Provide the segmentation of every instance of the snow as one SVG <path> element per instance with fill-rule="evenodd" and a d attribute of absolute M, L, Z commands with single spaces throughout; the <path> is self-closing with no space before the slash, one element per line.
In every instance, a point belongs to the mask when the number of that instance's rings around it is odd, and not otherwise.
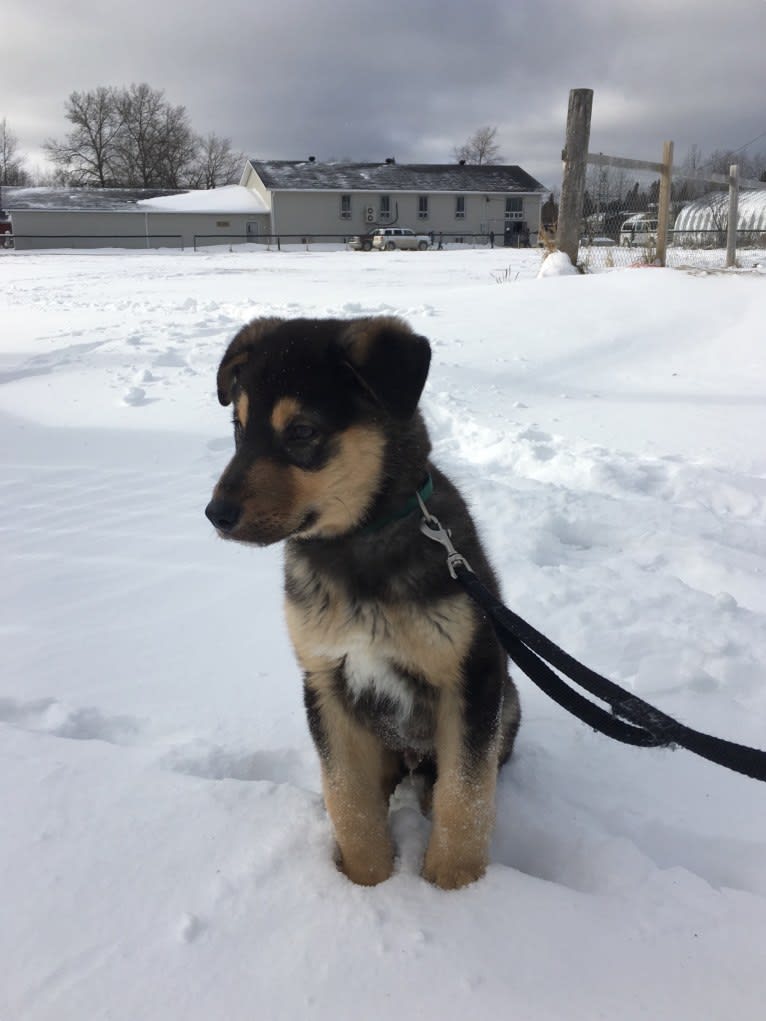
<path fill-rule="evenodd" d="M 166 1021 L 508 1017 L 520 1021 L 760 1019 L 766 990 L 766 816 L 763 787 L 682 751 L 651 751 L 616 745 L 567 716 L 517 673 L 525 713 L 516 753 L 500 779 L 491 866 L 485 879 L 457 894 L 438 891 L 418 877 L 429 826 L 405 788 L 391 807 L 398 862 L 393 878 L 375 889 L 356 888 L 335 870 L 316 760 L 303 715 L 300 680 L 281 619 L 280 549 L 248 549 L 218 542 L 202 512 L 231 448 L 229 416 L 215 401 L 215 366 L 229 338 L 249 316 L 401 314 L 432 340 L 435 358 L 424 402 L 438 461 L 467 492 L 512 607 L 578 658 L 696 728 L 760 747 L 766 743 L 766 411 L 763 333 L 766 287 L 762 272 L 697 275 L 668 270 L 538 278 L 541 252 L 499 250 L 416 253 L 274 252 L 2 253 L 0 405 L 3 433 L 3 660 L 0 682 L 0 962 L 0 1017 L 21 1021 Z"/>
<path fill-rule="evenodd" d="M 10 212 L 31 210 L 70 211 L 135 211 L 137 201 L 171 195 L 178 195 L 177 191 L 166 189 L 122 188 L 61 188 L 39 187 L 3 187 L 2 196 L 4 205 Z"/>
<path fill-rule="evenodd" d="M 563 276 L 575 274 L 579 271 L 573 266 L 569 256 L 564 251 L 552 251 L 546 255 L 542 263 L 538 274 L 538 278 L 543 278 L 553 276 Z"/>
<path fill-rule="evenodd" d="M 192 191 L 187 193 L 139 200 L 136 204 L 140 209 L 182 213 L 265 213 L 270 210 L 261 197 L 251 190 L 241 185 L 227 185 L 215 189 Z"/>

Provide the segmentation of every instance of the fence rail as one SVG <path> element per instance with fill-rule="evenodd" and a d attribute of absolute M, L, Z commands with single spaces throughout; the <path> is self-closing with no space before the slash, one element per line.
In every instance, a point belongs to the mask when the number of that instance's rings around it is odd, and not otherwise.
<path fill-rule="evenodd" d="M 252 235 L 244 234 L 194 234 L 193 245 L 195 251 L 202 247 L 235 242 L 271 247 L 281 250 L 282 245 L 305 246 L 331 244 L 348 245 L 352 239 L 365 236 L 360 234 L 308 233 L 288 233 Z M 430 239 L 431 247 L 438 250 L 447 245 L 471 247 L 529 247 L 521 235 L 513 235 L 513 244 L 506 244 L 503 233 L 497 232 L 434 232 L 424 231 Z"/>
<path fill-rule="evenodd" d="M 167 247 L 168 243 L 183 250 L 189 242 L 182 234 L 69 234 L 0 232 L 0 247 L 14 247 L 16 241 L 47 242 L 44 247 L 82 249 L 88 245 L 72 245 L 71 242 L 94 242 L 93 247 L 125 247 L 129 249 Z M 272 234 L 218 233 L 212 234 L 193 234 L 190 246 L 196 251 L 201 248 L 219 245 L 246 244 L 281 250 L 282 246 L 303 246 L 307 247 L 329 245 L 348 246 L 352 238 L 363 236 L 358 234 L 312 233 L 305 232 Z M 515 234 L 506 238 L 502 232 L 478 232 L 457 231 L 453 232 L 424 232 L 430 239 L 430 247 L 439 251 L 447 246 L 454 247 L 523 248 L 537 245 L 537 234 L 533 232 L 531 236 Z M 63 242 L 60 246 L 49 244 L 55 241 Z M 140 244 L 123 244 L 126 242 L 140 242 Z M 39 246 L 31 245 L 30 250 Z"/>
<path fill-rule="evenodd" d="M 0 243 L 4 243 L 7 248 L 9 240 L 15 248 L 16 240 L 26 241 L 30 240 L 45 241 L 59 240 L 64 241 L 101 241 L 116 242 L 112 245 L 99 247 L 121 247 L 117 242 L 126 241 L 142 241 L 142 246 L 128 246 L 133 247 L 149 248 L 158 247 L 155 242 L 162 241 L 176 242 L 179 248 L 184 249 L 184 236 L 180 234 L 66 234 L 23 234 L 15 232 L 0 233 Z"/>

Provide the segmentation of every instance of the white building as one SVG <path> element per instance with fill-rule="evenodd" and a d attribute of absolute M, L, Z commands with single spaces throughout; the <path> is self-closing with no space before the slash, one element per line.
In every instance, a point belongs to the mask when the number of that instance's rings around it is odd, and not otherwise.
<path fill-rule="evenodd" d="M 286 243 L 312 239 L 341 243 L 348 237 L 382 226 L 402 225 L 447 242 L 493 233 L 498 245 L 536 244 L 542 202 L 548 190 L 517 165 L 479 166 L 460 164 L 399 164 L 390 159 L 377 163 L 321 163 L 312 158 L 302 161 L 247 161 L 239 184 L 204 191 L 182 193 L 133 189 L 75 189 L 3 188 L 3 203 L 11 215 L 17 249 L 114 247 L 121 248 L 195 247 L 279 238 Z"/>
<path fill-rule="evenodd" d="M 359 234 L 377 227 L 398 224 L 422 233 L 443 234 L 446 238 L 495 233 L 498 243 L 517 244 L 523 237 L 535 243 L 540 224 L 540 209 L 548 190 L 517 165 L 478 166 L 462 164 L 399 164 L 392 159 L 377 163 L 323 163 L 311 158 L 303 161 L 272 161 L 248 160 L 240 183 L 260 196 L 270 209 L 271 234 L 334 237 Z"/>

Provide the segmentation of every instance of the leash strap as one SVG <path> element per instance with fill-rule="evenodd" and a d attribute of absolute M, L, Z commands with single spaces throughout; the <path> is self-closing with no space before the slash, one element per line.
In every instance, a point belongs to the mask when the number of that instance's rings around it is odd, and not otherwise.
<path fill-rule="evenodd" d="M 486 588 L 452 544 L 450 534 L 420 502 L 424 517 L 420 527 L 424 535 L 444 546 L 447 552 L 448 569 L 467 594 L 489 617 L 499 640 L 511 658 L 532 681 L 561 706 L 596 730 L 624 743 L 645 747 L 683 747 L 708 760 L 760 781 L 766 781 L 766 752 L 702 733 L 686 726 L 582 664 L 509 609 Z M 551 667 L 609 706 L 607 711 L 575 691 Z"/>

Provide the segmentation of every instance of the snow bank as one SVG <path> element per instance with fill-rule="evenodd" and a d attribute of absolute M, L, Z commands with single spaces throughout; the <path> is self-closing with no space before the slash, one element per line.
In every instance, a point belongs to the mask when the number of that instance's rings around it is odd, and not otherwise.
<path fill-rule="evenodd" d="M 335 870 L 316 757 L 304 722 L 300 681 L 281 618 L 280 549 L 251 550 L 218 542 L 201 512 L 231 448 L 230 425 L 215 396 L 214 369 L 227 341 L 249 316 L 400 314 L 432 339 L 435 359 L 424 402 L 438 461 L 465 488 L 512 606 L 578 657 L 692 725 L 741 742 L 763 745 L 766 731 L 766 472 L 762 277 L 619 272 L 538 283 L 539 252 L 398 253 L 372 261 L 355 253 L 2 254 L 0 408 L 4 440 L 1 535 L 5 582 L 1 599 L 4 669 L 0 678 L 0 872 L 2 878 L 0 1017 L 21 1021 L 167 1021 L 509 1017 L 523 1021 L 759 1019 L 766 994 L 762 937 L 766 927 L 766 818 L 763 787 L 685 753 L 627 748 L 587 731 L 518 676 L 525 712 L 517 752 L 501 776 L 491 867 L 485 880 L 454 895 L 433 889 L 418 877 L 429 826 L 404 788 L 391 808 L 398 866 L 392 880 L 370 891 L 352 886 Z"/>
<path fill-rule="evenodd" d="M 555 276 L 561 276 L 577 274 L 577 269 L 573 266 L 569 257 L 565 252 L 559 251 L 554 251 L 547 254 L 540 268 L 538 275 L 539 278 Z"/>
<path fill-rule="evenodd" d="M 140 200 L 135 204 L 142 209 L 183 213 L 193 212 L 226 213 L 264 213 L 269 211 L 269 207 L 258 194 L 241 185 L 229 185 L 213 189 L 194 191 L 179 195 L 174 195 Z"/>

